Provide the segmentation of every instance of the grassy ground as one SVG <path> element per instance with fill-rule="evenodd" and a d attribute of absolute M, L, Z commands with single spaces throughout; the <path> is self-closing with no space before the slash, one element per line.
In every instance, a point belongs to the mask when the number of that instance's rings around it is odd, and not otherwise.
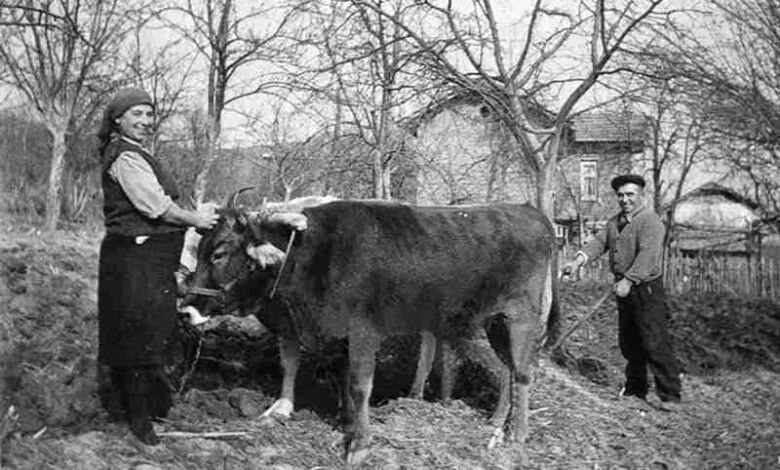
<path fill-rule="evenodd" d="M 272 339 L 254 322 L 227 320 L 206 333 L 201 358 L 168 420 L 158 426 L 164 443 L 156 448 L 139 447 L 121 426 L 109 423 L 97 404 L 95 393 L 97 238 L 84 234 L 61 233 L 46 237 L 30 228 L 6 225 L 0 232 L 0 357 L 4 380 L 0 384 L 4 407 L 13 403 L 19 412 L 17 427 L 3 442 L 2 466 L 21 469 L 341 469 L 341 431 L 336 424 L 334 393 L 320 359 L 307 357 L 299 382 L 301 398 L 296 413 L 287 421 L 264 421 L 256 418 L 278 393 L 278 371 Z M 664 412 L 638 400 L 617 398 L 623 363 L 616 345 L 615 303 L 608 301 L 567 343 L 567 360 L 559 364 L 543 356 L 539 362 L 531 398 L 531 432 L 527 445 L 531 469 L 777 469 L 780 450 L 780 305 L 716 295 L 670 298 L 677 353 L 686 368 L 683 408 L 675 413 Z M 380 356 L 372 417 L 373 453 L 361 469 L 518 469 L 518 452 L 511 447 L 485 449 L 493 429 L 486 424 L 496 392 L 485 374 L 474 364 L 464 364 L 456 390 L 456 401 L 446 404 L 435 402 L 437 376 L 432 377 L 427 402 L 403 399 L 413 374 L 416 340 L 408 338 L 389 343 Z M 561 292 L 567 324 L 572 324 L 606 287 L 587 283 L 565 283 Z"/>

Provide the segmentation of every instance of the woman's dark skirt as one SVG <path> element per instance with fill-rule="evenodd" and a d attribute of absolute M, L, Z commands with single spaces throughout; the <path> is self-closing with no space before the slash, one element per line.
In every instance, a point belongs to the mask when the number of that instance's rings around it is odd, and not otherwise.
<path fill-rule="evenodd" d="M 128 419 L 132 432 L 149 445 L 157 441 L 148 418 L 165 416 L 171 404 L 171 389 L 164 371 L 164 366 L 173 364 L 180 356 L 180 344 L 177 326 L 175 271 L 178 267 L 183 243 L 183 232 L 153 235 L 142 243 L 136 243 L 136 238 L 109 234 L 102 241 L 100 254 L 98 298 L 99 342 L 99 392 L 102 404 L 113 419 Z"/>
<path fill-rule="evenodd" d="M 174 273 L 178 267 L 183 243 L 183 232 L 176 232 L 154 235 L 141 244 L 136 243 L 136 238 L 110 234 L 105 237 L 101 245 L 100 256 L 98 298 L 99 322 L 99 363 L 113 367 L 144 366 L 158 366 L 168 364 L 178 352 L 176 300 L 176 282 Z"/>

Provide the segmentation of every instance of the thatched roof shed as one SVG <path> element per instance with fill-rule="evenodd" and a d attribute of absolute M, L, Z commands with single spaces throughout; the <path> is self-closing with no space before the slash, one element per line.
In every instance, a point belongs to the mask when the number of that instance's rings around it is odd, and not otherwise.
<path fill-rule="evenodd" d="M 708 183 L 682 196 L 674 207 L 674 222 L 675 240 L 672 246 L 685 251 L 711 251 L 735 253 L 740 252 L 747 253 L 755 250 L 754 226 L 760 218 L 756 211 L 759 206 L 749 198 L 717 183 Z"/>

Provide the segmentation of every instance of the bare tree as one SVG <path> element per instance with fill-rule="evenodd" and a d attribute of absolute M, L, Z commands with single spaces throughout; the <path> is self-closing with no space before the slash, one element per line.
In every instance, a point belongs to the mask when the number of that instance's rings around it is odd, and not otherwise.
<path fill-rule="evenodd" d="M 282 56 L 294 55 L 290 38 L 295 35 L 296 22 L 307 1 L 274 2 L 266 1 L 248 4 L 229 0 L 207 0 L 200 2 L 181 0 L 168 5 L 160 13 L 167 26 L 187 39 L 206 62 L 207 83 L 206 88 L 207 109 L 206 114 L 206 154 L 195 182 L 195 200 L 201 202 L 204 196 L 209 172 L 219 150 L 222 131 L 223 116 L 227 107 L 237 101 L 279 88 L 288 88 L 290 84 L 287 76 L 272 64 Z M 239 11 L 239 7 L 249 9 Z"/>
<path fill-rule="evenodd" d="M 422 53 L 409 42 L 399 23 L 413 20 L 407 16 L 415 11 L 403 0 L 387 1 L 388 13 L 396 20 L 391 20 L 371 9 L 339 0 L 319 2 L 309 10 L 313 30 L 320 32 L 306 37 L 315 58 L 308 63 L 299 63 L 298 67 L 306 73 L 309 90 L 333 111 L 325 114 L 333 135 L 331 150 L 336 151 L 342 138 L 350 140 L 354 135 L 359 138 L 366 153 L 366 162 L 371 173 L 372 187 L 370 196 L 381 199 L 392 198 L 391 178 L 398 174 L 404 163 L 408 132 L 401 128 L 400 122 L 422 103 L 421 97 L 430 86 L 430 81 L 420 77 L 423 69 L 419 64 Z M 335 153 L 331 152 L 335 160 L 339 160 Z"/>
<path fill-rule="evenodd" d="M 617 5 L 598 0 L 572 2 L 569 7 L 549 7 L 541 0 L 536 0 L 524 25 L 524 32 L 518 54 L 512 55 L 507 29 L 502 29 L 495 7 L 496 2 L 489 0 L 471 0 L 467 10 L 458 10 L 451 1 L 412 1 L 424 21 L 405 21 L 394 16 L 382 0 L 352 0 L 352 4 L 371 10 L 393 21 L 426 56 L 426 64 L 448 83 L 472 93 L 477 93 L 494 109 L 517 143 L 517 158 L 522 158 L 536 176 L 536 204 L 549 217 L 553 211 L 553 187 L 556 164 L 570 119 L 580 101 L 603 77 L 621 72 L 620 68 L 609 68 L 616 55 L 621 54 L 631 40 L 639 37 L 644 25 L 660 18 L 656 11 L 664 0 L 621 2 Z M 547 126 L 532 118 L 543 96 L 557 95 L 554 111 Z M 559 59 L 580 43 L 582 62 L 562 71 Z M 447 40 L 441 38 L 452 38 L 457 52 L 443 53 Z M 430 32 L 439 24 L 443 27 L 436 36 Z"/>
<path fill-rule="evenodd" d="M 712 0 L 707 3 L 713 8 L 708 15 L 699 15 L 696 20 L 702 27 L 695 30 L 675 30 L 660 32 L 656 47 L 647 51 L 645 58 L 660 64 L 655 73 L 687 83 L 688 88 L 697 90 L 699 114 L 707 117 L 704 124 L 720 137 L 722 158 L 752 181 L 751 195 L 763 206 L 766 213 L 780 213 L 777 194 L 780 190 L 780 100 L 780 32 L 780 0 Z"/>
<path fill-rule="evenodd" d="M 264 195 L 287 201 L 294 197 L 307 194 L 323 193 L 329 154 L 322 151 L 322 147 L 329 147 L 330 137 L 325 129 L 313 132 L 306 139 L 301 139 L 293 129 L 297 124 L 285 110 L 285 100 L 275 105 L 273 120 L 270 125 L 264 125 L 258 119 L 251 127 L 256 141 L 261 143 L 250 161 L 267 179 L 268 185 Z"/>
<path fill-rule="evenodd" d="M 120 75 L 121 68 L 110 61 L 119 59 L 119 46 L 130 29 L 134 13 L 126 9 L 126 2 L 93 0 L 75 0 L 68 2 L 57 2 L 50 0 L 39 2 L 20 1 L 10 5 L 0 6 L 0 15 L 6 20 L 1 27 L 0 61 L 8 72 L 7 82 L 25 97 L 34 113 L 46 127 L 51 137 L 51 152 L 46 203 L 45 230 L 55 230 L 60 215 L 61 187 L 67 149 L 66 136 L 81 122 L 88 122 L 100 103 L 105 85 Z"/>
<path fill-rule="evenodd" d="M 160 130 L 166 122 L 178 114 L 176 109 L 192 92 L 194 88 L 193 83 L 195 63 L 194 54 L 180 46 L 183 40 L 179 38 L 174 38 L 151 44 L 143 39 L 158 29 L 148 22 L 136 23 L 132 36 L 130 67 L 130 72 L 135 82 L 141 85 L 143 89 L 149 92 L 155 104 L 155 119 L 153 137 L 150 147 L 154 150 L 160 135 Z"/>
<path fill-rule="evenodd" d="M 667 228 L 666 241 L 670 241 L 673 235 L 675 209 L 684 194 L 692 171 L 708 162 L 712 163 L 719 141 L 717 137 L 708 127 L 706 117 L 700 114 L 701 109 L 696 105 L 701 98 L 698 91 L 689 89 L 683 84 L 671 79 L 644 79 L 641 95 L 634 95 L 640 103 L 643 103 L 650 132 L 649 141 L 654 209 L 657 213 L 665 215 L 664 221 Z"/>

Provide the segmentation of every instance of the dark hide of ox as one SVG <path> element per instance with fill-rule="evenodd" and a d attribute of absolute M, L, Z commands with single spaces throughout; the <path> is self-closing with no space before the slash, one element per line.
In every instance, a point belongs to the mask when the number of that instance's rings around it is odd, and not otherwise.
<path fill-rule="evenodd" d="M 475 347 L 490 349 L 487 341 L 468 342 L 474 338 L 496 337 L 486 333 L 486 328 L 494 331 L 496 323 L 503 325 L 502 341 L 486 352 L 505 361 L 511 390 L 511 407 L 500 419 L 499 430 L 507 430 L 506 440 L 523 443 L 527 432 L 527 403 L 533 353 L 548 324 L 555 321 L 553 302 L 555 248 L 553 228 L 547 218 L 531 206 L 504 204 L 476 206 L 419 207 L 376 201 L 338 201 L 302 210 L 309 226 L 297 235 L 280 275 L 280 265 L 252 268 L 245 248 L 269 243 L 284 251 L 293 229 L 255 214 L 226 213 L 223 222 L 201 241 L 194 284 L 203 287 L 231 286 L 223 302 L 249 295 L 253 303 L 265 299 L 257 318 L 280 337 L 280 350 L 284 375 L 281 400 L 291 401 L 282 411 L 289 413 L 301 348 L 317 351 L 323 342 L 342 338 L 348 345 L 349 417 L 345 440 L 347 462 L 359 461 L 366 455 L 369 442 L 368 409 L 377 351 L 382 340 L 389 335 L 428 332 L 446 344 L 483 344 Z M 277 273 L 280 281 L 273 298 L 268 298 Z"/>

